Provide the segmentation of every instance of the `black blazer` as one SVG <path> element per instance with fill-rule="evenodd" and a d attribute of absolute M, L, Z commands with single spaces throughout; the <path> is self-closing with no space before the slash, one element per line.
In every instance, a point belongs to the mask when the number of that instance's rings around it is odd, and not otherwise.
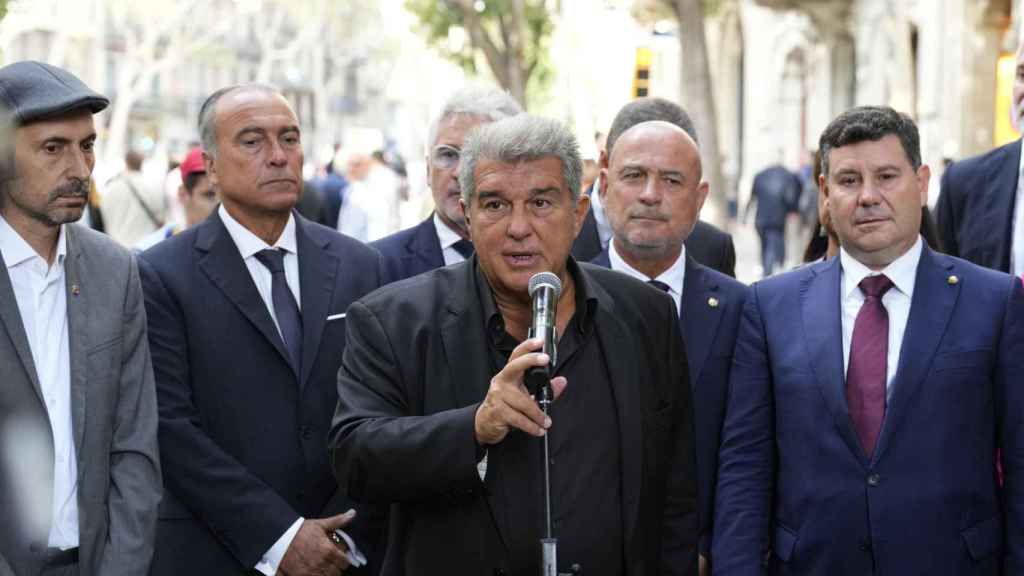
<path fill-rule="evenodd" d="M 701 553 L 710 556 L 710 539 L 717 471 L 719 441 L 724 417 L 726 394 L 740 314 L 748 293 L 748 286 L 698 263 L 688 255 L 686 259 L 680 323 L 689 365 L 689 380 L 694 398 L 698 488 L 701 517 Z M 592 263 L 611 268 L 608 252 L 604 251 Z"/>
<path fill-rule="evenodd" d="M 948 254 L 966 259 L 976 264 L 1005 272 L 1009 272 L 1014 208 L 1021 154 L 1021 139 L 980 155 L 950 165 L 942 177 L 936 217 L 943 250 Z"/>
<path fill-rule="evenodd" d="M 439 239 L 433 221 L 432 215 L 416 226 L 402 230 L 373 242 L 371 246 L 379 251 L 383 257 L 384 283 L 394 282 L 445 266 Z"/>
<path fill-rule="evenodd" d="M 345 344 L 345 319 L 326 319 L 343 313 L 351 302 L 379 286 L 380 255 L 363 244 L 295 215 L 304 341 L 300 384 L 288 363 L 282 341 L 237 249 L 216 211 L 206 222 L 163 242 L 141 255 L 140 264 L 160 416 L 159 437 L 166 492 L 161 506 L 152 574 L 250 574 L 257 562 L 300 515 L 311 519 L 344 512 L 351 505 L 339 490 L 328 461 L 326 439 L 336 399 L 335 378 Z M 360 548 L 372 555 L 377 552 L 373 510 L 361 509 L 351 532 Z"/>
<path fill-rule="evenodd" d="M 735 277 L 735 263 L 736 259 L 734 243 L 731 235 L 706 222 L 698 220 L 692 232 L 685 242 L 688 255 L 698 262 L 730 277 Z M 592 262 L 606 249 L 601 244 L 596 221 L 592 210 L 588 210 L 581 230 L 574 242 L 572 249 L 573 257 L 579 261 Z"/>
<path fill-rule="evenodd" d="M 388 551 L 382 575 L 474 575 L 508 574 L 509 564 L 501 532 L 517 509 L 513 501 L 492 509 L 484 492 L 503 494 L 500 474 L 489 474 L 484 484 L 478 474 L 473 418 L 492 377 L 482 313 L 473 286 L 475 259 L 390 285 L 353 304 L 348 311 L 348 345 L 338 379 L 340 401 L 330 436 L 335 470 L 355 500 L 392 504 Z M 581 274 L 598 301 L 595 328 L 614 390 L 621 436 L 624 557 L 628 575 L 696 574 L 697 511 L 692 401 L 674 306 L 668 296 L 630 277 L 582 263 Z"/>

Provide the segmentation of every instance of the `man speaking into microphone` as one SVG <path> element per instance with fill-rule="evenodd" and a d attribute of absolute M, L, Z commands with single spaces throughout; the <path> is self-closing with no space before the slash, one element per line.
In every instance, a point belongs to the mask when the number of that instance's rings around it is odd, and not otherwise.
<path fill-rule="evenodd" d="M 582 165 L 576 140 L 560 122 L 523 114 L 479 127 L 462 149 L 459 184 L 476 256 L 472 259 L 384 287 L 349 307 L 347 345 L 338 379 L 339 401 L 330 439 L 335 470 L 352 499 L 391 505 L 390 535 L 383 575 L 539 575 L 545 523 L 542 436 L 548 434 L 552 527 L 558 542 L 558 573 L 592 576 L 696 574 L 697 513 L 692 399 L 675 307 L 669 295 L 623 274 L 575 262 L 568 254 L 588 209 L 588 198 L 579 194 Z M 552 272 L 562 284 L 555 308 L 557 358 L 541 352 L 542 340 L 527 338 L 533 320 L 529 281 L 540 272 Z M 546 417 L 523 383 L 527 368 L 547 366 L 555 399 Z"/>

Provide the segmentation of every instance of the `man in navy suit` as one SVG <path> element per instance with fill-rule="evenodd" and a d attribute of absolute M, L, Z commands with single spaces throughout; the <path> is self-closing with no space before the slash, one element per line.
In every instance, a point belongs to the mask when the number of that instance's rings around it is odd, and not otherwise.
<path fill-rule="evenodd" d="M 224 202 L 207 221 L 146 251 L 140 259 L 159 409 L 159 438 L 166 491 L 161 504 L 152 574 L 339 574 L 356 555 L 344 537 L 354 537 L 357 550 L 372 558 L 376 549 L 373 511 L 361 508 L 355 518 L 328 465 L 326 439 L 337 396 L 335 381 L 345 344 L 345 311 L 350 303 L 379 286 L 380 256 L 367 246 L 305 219 L 293 209 L 301 191 L 303 155 L 298 121 L 287 101 L 274 87 L 243 84 L 218 90 L 203 103 L 199 124 L 207 173 Z M 344 526 L 349 535 L 334 532 Z"/>
<path fill-rule="evenodd" d="M 940 195 L 936 208 L 938 228 L 943 250 L 950 255 L 958 256 L 980 265 L 1019 276 L 1024 273 L 1024 193 L 1021 189 L 1021 139 L 982 154 L 951 165 L 942 176 Z M 1012 97 L 1014 113 L 1020 126 L 1024 116 L 1024 44 L 1018 50 Z"/>
<path fill-rule="evenodd" d="M 725 398 L 739 318 L 747 293 L 747 287 L 730 277 L 697 263 L 684 243 L 693 229 L 708 191 L 708 183 L 702 179 L 702 170 L 695 130 L 685 111 L 678 107 L 676 116 L 684 119 L 685 129 L 666 121 L 648 121 L 635 125 L 621 134 L 610 153 L 608 164 L 601 174 L 601 196 L 614 234 L 608 248 L 592 262 L 625 273 L 665 290 L 674 300 L 680 315 L 680 325 L 689 362 L 689 380 L 694 397 L 699 509 L 701 516 L 700 554 L 704 560 L 708 558 L 719 440 L 725 403 Z"/>
<path fill-rule="evenodd" d="M 918 130 L 910 118 L 887 107 L 857 107 L 838 116 L 821 136 L 822 170 L 819 186 L 841 245 L 840 256 L 759 282 L 751 288 L 740 322 L 721 441 L 713 546 L 716 575 L 751 575 L 768 574 L 861 575 L 869 574 L 988 575 L 1024 573 L 1024 501 L 1020 476 L 1024 455 L 1024 386 L 1024 290 L 1019 279 L 929 250 L 919 236 L 921 209 L 927 198 L 930 169 L 921 163 Z M 1000 491 L 995 464 L 997 450 L 1001 448 L 1007 481 Z"/>
<path fill-rule="evenodd" d="M 463 261 L 471 255 L 473 250 L 462 207 L 459 202 L 460 192 L 458 177 L 461 149 L 468 134 L 478 126 L 521 113 L 522 107 L 506 92 L 491 88 L 469 87 L 453 94 L 447 101 L 436 119 L 432 122 L 428 136 L 427 177 L 435 204 L 435 210 L 431 216 L 419 224 L 371 243 L 384 257 L 385 282 L 392 282 L 418 275 L 424 272 Z"/>

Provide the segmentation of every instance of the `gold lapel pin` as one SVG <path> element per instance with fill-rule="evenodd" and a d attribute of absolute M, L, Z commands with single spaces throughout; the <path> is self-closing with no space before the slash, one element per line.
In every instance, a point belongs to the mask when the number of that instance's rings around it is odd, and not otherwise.
<path fill-rule="evenodd" d="M 708 300 L 708 305 L 712 308 L 717 308 L 719 304 L 719 300 L 717 298 L 711 297 Z"/>
<path fill-rule="evenodd" d="M 80 293 L 80 289 L 78 285 L 76 284 L 72 284 L 71 288 L 72 294 L 77 297 Z"/>
<path fill-rule="evenodd" d="M 948 284 L 952 286 L 958 284 L 959 280 L 957 276 L 955 275 L 950 275 L 947 279 Z"/>

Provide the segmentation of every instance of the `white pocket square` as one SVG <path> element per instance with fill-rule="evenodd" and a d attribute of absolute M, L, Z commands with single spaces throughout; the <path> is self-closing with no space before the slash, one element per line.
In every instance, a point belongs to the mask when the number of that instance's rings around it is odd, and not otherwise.
<path fill-rule="evenodd" d="M 331 315 L 326 318 L 326 321 L 330 322 L 331 321 L 340 319 L 344 319 L 346 317 L 346 313 L 341 313 L 339 314 Z"/>

